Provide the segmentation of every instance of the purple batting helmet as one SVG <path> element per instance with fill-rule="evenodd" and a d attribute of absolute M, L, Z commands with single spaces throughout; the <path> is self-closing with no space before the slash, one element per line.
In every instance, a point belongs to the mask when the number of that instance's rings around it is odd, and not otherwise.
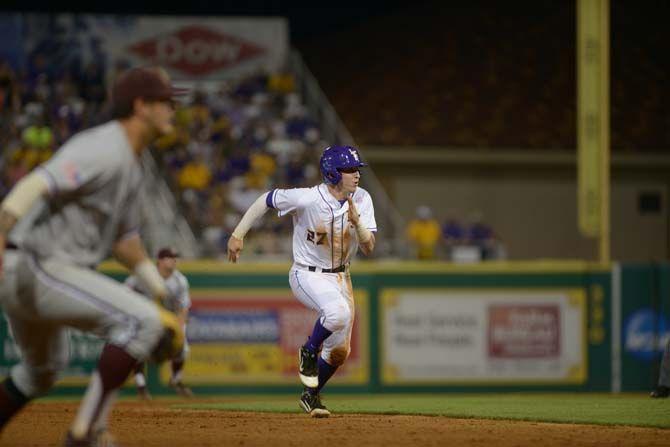
<path fill-rule="evenodd" d="M 362 162 L 358 150 L 352 146 L 330 146 L 325 149 L 320 159 L 320 170 L 325 181 L 334 185 L 338 184 L 342 178 L 339 169 L 355 168 L 367 166 L 367 164 Z"/>

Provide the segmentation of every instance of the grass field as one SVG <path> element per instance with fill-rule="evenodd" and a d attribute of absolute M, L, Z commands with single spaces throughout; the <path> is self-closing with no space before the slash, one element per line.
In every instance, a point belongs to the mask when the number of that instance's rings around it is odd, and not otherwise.
<path fill-rule="evenodd" d="M 459 418 L 474 418 L 605 425 L 624 425 L 670 429 L 670 399 L 654 400 L 643 394 L 626 394 L 618 395 L 581 393 L 577 394 L 503 394 L 471 395 L 437 394 L 423 395 L 335 395 L 324 398 L 324 402 L 334 413 L 389 414 L 444 416 Z M 176 404 L 174 408 L 238 411 L 296 413 L 298 406 L 296 396 L 276 396 L 222 396 L 220 402 L 190 404 Z"/>

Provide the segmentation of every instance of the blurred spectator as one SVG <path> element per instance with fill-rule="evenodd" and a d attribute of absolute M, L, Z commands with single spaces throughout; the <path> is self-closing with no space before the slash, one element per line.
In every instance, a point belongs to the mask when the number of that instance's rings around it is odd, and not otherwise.
<path fill-rule="evenodd" d="M 284 69 L 270 75 L 268 81 L 268 89 L 272 92 L 283 94 L 292 93 L 295 89 L 295 79 L 292 73 L 285 69 Z"/>
<path fill-rule="evenodd" d="M 284 122 L 277 120 L 272 125 L 272 134 L 267 144 L 268 151 L 274 155 L 277 160 L 277 164 L 282 168 L 286 166 L 290 160 L 297 156 L 300 157 L 306 145 L 300 139 L 294 138 L 289 138 L 286 133 Z"/>
<path fill-rule="evenodd" d="M 250 168 L 246 175 L 246 183 L 250 188 L 259 189 L 264 189 L 269 187 L 270 179 L 274 175 L 276 168 L 276 164 L 274 158 L 267 153 L 260 151 L 255 151 L 250 158 Z"/>
<path fill-rule="evenodd" d="M 305 161 L 299 155 L 294 155 L 289 163 L 285 167 L 284 177 L 282 181 L 292 185 L 301 186 L 306 184 L 306 165 Z"/>
<path fill-rule="evenodd" d="M 229 157 L 228 164 L 229 170 L 231 177 L 234 177 L 246 174 L 250 168 L 250 163 L 249 154 L 247 150 L 239 146 L 234 146 L 231 151 Z"/>
<path fill-rule="evenodd" d="M 440 225 L 434 217 L 432 211 L 429 207 L 424 205 L 417 208 L 415 218 L 409 222 L 407 229 L 407 235 L 408 239 L 415 249 L 417 259 L 422 260 L 431 260 L 436 258 L 436 250 L 440 237 Z"/>
<path fill-rule="evenodd" d="M 197 191 L 204 191 L 209 186 L 211 178 L 211 173 L 208 167 L 205 163 L 201 155 L 197 154 L 180 171 L 178 179 L 179 187 L 183 190 L 191 189 Z"/>
<path fill-rule="evenodd" d="M 208 200 L 204 224 L 205 226 L 202 233 L 202 250 L 204 256 L 213 257 L 217 257 L 219 253 L 225 252 L 225 245 L 227 241 L 225 234 L 226 209 L 231 209 L 227 201 L 227 184 L 221 183 L 212 188 L 211 194 Z"/>
<path fill-rule="evenodd" d="M 206 93 L 200 90 L 195 90 L 191 106 L 186 108 L 185 113 L 187 122 L 185 124 L 199 130 L 208 124 L 211 116 L 209 107 L 206 103 Z"/>
<path fill-rule="evenodd" d="M 233 96 L 244 100 L 248 100 L 253 97 L 257 93 L 266 91 L 268 77 L 266 73 L 260 71 L 249 75 L 238 82 L 236 87 L 233 92 Z"/>
<path fill-rule="evenodd" d="M 47 160 L 51 157 L 54 144 L 54 135 L 52 129 L 46 123 L 45 117 L 46 113 L 44 111 L 32 119 L 32 124 L 25 128 L 22 134 L 22 138 L 23 146 L 20 157 L 24 160 L 26 166 L 29 170 Z"/>
<path fill-rule="evenodd" d="M 453 248 L 466 244 L 467 240 L 466 229 L 456 218 L 448 218 L 442 226 L 442 235 L 447 251 L 447 256 L 452 260 Z"/>
<path fill-rule="evenodd" d="M 493 229 L 483 221 L 483 216 L 481 212 L 477 211 L 472 214 L 467 230 L 467 240 L 469 244 L 479 249 L 482 260 L 488 260 L 504 258 L 504 249 L 497 239 Z"/>
<path fill-rule="evenodd" d="M 247 177 L 239 176 L 234 178 L 229 182 L 228 199 L 234 210 L 241 214 L 243 214 L 264 191 L 264 187 L 259 189 L 253 188 L 247 182 Z"/>

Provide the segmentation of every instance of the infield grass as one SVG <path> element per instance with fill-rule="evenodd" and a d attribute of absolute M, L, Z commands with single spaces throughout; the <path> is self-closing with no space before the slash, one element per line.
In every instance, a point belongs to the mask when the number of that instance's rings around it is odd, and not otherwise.
<path fill-rule="evenodd" d="M 336 395 L 324 397 L 323 401 L 334 414 L 354 413 L 367 414 L 445 416 L 457 418 L 501 419 L 546 422 L 607 425 L 624 425 L 663 428 L 670 429 L 670 399 L 653 400 L 646 395 L 634 394 L 611 395 L 607 394 L 497 394 L 473 395 L 434 394 L 386 395 Z M 300 411 L 298 407 L 298 396 L 276 396 L 221 396 L 221 402 L 173 405 L 178 408 L 237 411 L 295 413 Z"/>

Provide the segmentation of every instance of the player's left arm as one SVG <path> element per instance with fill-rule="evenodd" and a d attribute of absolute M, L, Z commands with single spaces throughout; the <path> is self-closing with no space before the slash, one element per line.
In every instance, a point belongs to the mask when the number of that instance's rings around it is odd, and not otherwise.
<path fill-rule="evenodd" d="M 168 292 L 163 279 L 160 275 L 155 264 L 151 260 L 148 256 L 138 232 L 128 233 L 128 234 L 116 241 L 112 250 L 114 256 L 119 262 L 130 270 L 144 285 L 154 298 L 159 300 L 167 296 Z"/>
<path fill-rule="evenodd" d="M 374 222 L 374 213 L 372 207 L 371 201 L 368 196 L 365 198 L 369 200 L 369 207 L 365 200 L 362 204 L 361 214 L 359 212 L 351 196 L 347 198 L 349 206 L 348 214 L 349 220 L 354 226 L 358 236 L 360 249 L 366 257 L 374 251 L 376 241 L 374 231 L 376 231 L 376 225 Z"/>
<path fill-rule="evenodd" d="M 181 324 L 185 326 L 188 320 L 191 303 L 188 280 L 184 277 L 181 278 L 182 286 L 181 293 L 179 299 L 179 303 L 180 307 L 178 313 L 177 311 L 177 316 Z"/>
<path fill-rule="evenodd" d="M 168 291 L 164 280 L 159 273 L 155 263 L 149 257 L 140 236 L 139 230 L 141 222 L 142 206 L 140 201 L 141 193 L 131 194 L 127 202 L 118 210 L 120 214 L 119 224 L 116 235 L 116 241 L 112 249 L 112 253 L 117 260 L 131 271 L 138 280 L 143 289 L 159 302 L 168 295 Z M 141 183 L 135 187 L 142 187 Z"/>

